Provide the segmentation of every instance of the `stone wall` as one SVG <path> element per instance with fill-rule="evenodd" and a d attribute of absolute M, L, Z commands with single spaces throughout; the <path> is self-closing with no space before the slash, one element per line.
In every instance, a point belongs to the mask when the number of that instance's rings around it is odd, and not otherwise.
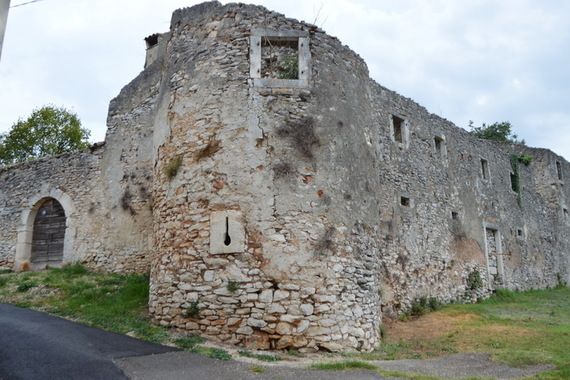
<path fill-rule="evenodd" d="M 501 287 L 519 290 L 550 287 L 570 279 L 568 188 L 563 184 L 570 173 L 569 162 L 547 150 L 481 140 L 370 79 L 363 59 L 316 27 L 255 6 L 212 2 L 175 11 L 169 32 L 149 37 L 146 67 L 110 104 L 106 144 L 92 152 L 44 159 L 0 170 L 0 266 L 11 267 L 17 255 L 18 235 L 32 232 L 23 222 L 43 196 L 60 198 L 68 210 L 70 244 L 63 261 L 81 261 L 96 269 L 122 272 L 151 270 L 149 311 L 157 323 L 233 344 L 263 349 L 340 350 L 344 349 L 371 350 L 378 342 L 382 315 L 397 316 L 422 297 L 471 302 Z M 279 67 L 280 62 L 291 62 L 289 54 L 297 54 L 297 74 Z M 529 166 L 518 159 L 523 155 L 534 157 Z M 472 288 L 477 273 L 483 285 Z"/>

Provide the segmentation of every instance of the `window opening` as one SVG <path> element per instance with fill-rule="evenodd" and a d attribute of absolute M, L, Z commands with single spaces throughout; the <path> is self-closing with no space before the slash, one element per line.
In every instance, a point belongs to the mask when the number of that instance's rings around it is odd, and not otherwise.
<path fill-rule="evenodd" d="M 402 206 L 409 207 L 410 207 L 410 198 L 403 196 L 401 196 L 400 202 Z"/>
<path fill-rule="evenodd" d="M 481 174 L 483 179 L 487 180 L 489 177 L 488 161 L 484 159 L 481 159 Z"/>
<path fill-rule="evenodd" d="M 263 36 L 261 39 L 261 78 L 287 79 L 299 79 L 299 38 L 272 38 Z"/>
<path fill-rule="evenodd" d="M 562 170 L 561 163 L 558 161 L 556 161 L 556 166 L 558 179 L 561 180 L 562 180 Z"/>
<path fill-rule="evenodd" d="M 394 139 L 396 142 L 403 143 L 403 137 L 404 119 L 394 115 L 392 115 L 393 131 L 394 135 Z"/>
<path fill-rule="evenodd" d="M 451 214 L 452 220 L 457 220 L 459 219 L 459 215 L 458 212 L 452 211 Z"/>

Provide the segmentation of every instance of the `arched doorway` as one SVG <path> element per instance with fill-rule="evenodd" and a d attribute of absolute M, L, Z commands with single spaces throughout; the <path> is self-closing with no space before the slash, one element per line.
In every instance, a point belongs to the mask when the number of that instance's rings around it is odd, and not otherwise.
<path fill-rule="evenodd" d="M 56 266 L 61 264 L 63 260 L 65 232 L 66 230 L 66 217 L 64 209 L 56 199 L 48 198 L 41 202 L 34 219 L 33 228 L 30 263 L 35 267 Z"/>

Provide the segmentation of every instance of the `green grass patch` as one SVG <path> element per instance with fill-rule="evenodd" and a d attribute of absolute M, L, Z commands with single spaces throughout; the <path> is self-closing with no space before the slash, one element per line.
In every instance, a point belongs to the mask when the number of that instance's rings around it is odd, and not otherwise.
<path fill-rule="evenodd" d="M 557 369 L 537 375 L 531 379 L 570 379 L 570 299 L 570 288 L 558 287 L 554 289 L 528 291 L 519 293 L 500 289 L 493 297 L 479 303 L 462 305 L 458 304 L 445 306 L 439 311 L 411 321 L 399 322 L 402 330 L 408 330 L 422 325 L 422 318 L 426 318 L 430 323 L 437 323 L 436 332 L 431 334 L 408 334 L 403 338 L 388 331 L 387 337 L 378 349 L 370 353 L 350 354 L 345 355 L 353 360 L 370 360 L 436 357 L 457 352 L 481 352 L 490 353 L 494 360 L 518 367 L 539 364 L 554 364 Z"/>
<path fill-rule="evenodd" d="M 406 379 L 415 380 L 439 380 L 439 378 L 431 376 L 414 373 L 386 370 L 365 361 L 353 360 L 348 360 L 346 361 L 324 362 L 311 365 L 309 368 L 315 370 L 337 371 L 360 370 L 366 370 L 373 371 L 385 377 Z"/>
<path fill-rule="evenodd" d="M 257 354 L 247 350 L 241 350 L 237 352 L 240 356 L 257 359 L 258 360 L 268 362 L 274 362 L 282 360 L 278 357 L 273 355 L 265 354 Z"/>
<path fill-rule="evenodd" d="M 313 364 L 308 368 L 316 370 L 339 371 L 349 370 L 356 369 L 361 369 L 377 371 L 378 367 L 372 364 L 365 361 L 349 360 L 344 361 L 326 362 Z"/>
<path fill-rule="evenodd" d="M 124 275 L 93 273 L 77 263 L 59 268 L 54 268 L 39 272 L 31 272 L 3 274 L 0 278 L 4 285 L 0 287 L 0 302 L 10 303 L 22 307 L 34 308 L 107 330 L 124 334 L 129 333 L 142 339 L 158 343 L 166 341 L 168 334 L 165 328 L 153 325 L 147 315 L 149 286 L 148 275 Z M 31 288 L 39 288 L 32 293 Z"/>

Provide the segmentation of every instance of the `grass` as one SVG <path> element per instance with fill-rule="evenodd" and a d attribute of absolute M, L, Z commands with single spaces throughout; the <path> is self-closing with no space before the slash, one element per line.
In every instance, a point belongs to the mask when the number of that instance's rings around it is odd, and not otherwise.
<path fill-rule="evenodd" d="M 240 356 L 257 359 L 258 360 L 268 362 L 274 362 L 282 360 L 278 357 L 273 355 L 265 354 L 257 354 L 247 350 L 241 350 L 237 352 Z"/>
<path fill-rule="evenodd" d="M 477 304 L 459 305 L 449 305 L 434 313 L 426 314 L 421 318 L 399 323 L 387 329 L 387 337 L 381 347 L 370 353 L 345 355 L 351 359 L 368 360 L 436 357 L 456 352 L 483 352 L 490 353 L 494 360 L 518 367 L 537 364 L 554 364 L 556 369 L 536 375 L 532 379 L 570 379 L 570 290 L 564 286 L 548 290 L 536 290 L 519 293 L 501 290 L 491 298 Z"/>
<path fill-rule="evenodd" d="M 19 306 L 37 309 L 117 333 L 130 334 L 151 342 L 164 342 L 168 336 L 166 329 L 151 324 L 146 312 L 149 288 L 148 277 L 143 275 L 130 275 L 102 274 L 90 272 L 81 265 L 75 264 L 39 272 L 9 273 L 0 275 L 0 283 L 5 283 L 0 289 L 0 302 L 11 303 Z"/>
<path fill-rule="evenodd" d="M 364 370 L 373 371 L 382 376 L 393 378 L 397 378 L 413 380 L 438 380 L 438 378 L 431 376 L 414 373 L 388 370 L 385 370 L 365 361 L 355 360 L 345 360 L 347 361 L 324 362 L 311 365 L 309 368 L 315 370 L 337 371 L 358 370 Z"/>
<path fill-rule="evenodd" d="M 229 360 L 233 357 L 226 351 L 222 349 L 213 347 L 209 347 L 200 345 L 206 341 L 202 337 L 196 336 L 189 336 L 182 338 L 176 339 L 174 342 L 177 346 L 187 351 L 200 354 L 214 359 L 223 360 Z"/>

